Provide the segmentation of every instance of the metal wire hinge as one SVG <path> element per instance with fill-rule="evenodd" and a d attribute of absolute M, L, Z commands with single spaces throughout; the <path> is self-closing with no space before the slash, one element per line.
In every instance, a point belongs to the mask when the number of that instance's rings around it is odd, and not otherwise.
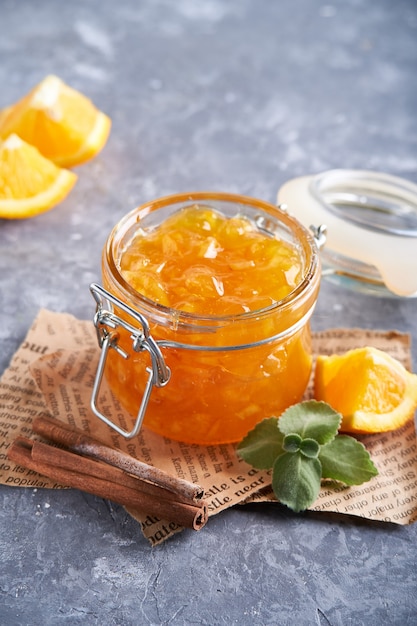
<path fill-rule="evenodd" d="M 327 226 L 323 224 L 317 226 L 312 225 L 311 224 L 310 229 L 312 232 L 318 248 L 320 249 L 325 245 L 327 238 Z"/>
<path fill-rule="evenodd" d="M 101 352 L 94 383 L 91 399 L 91 409 L 96 416 L 125 438 L 129 439 L 137 435 L 141 427 L 153 387 L 164 387 L 170 380 L 170 370 L 167 366 L 157 342 L 153 338 L 150 333 L 149 325 L 145 317 L 124 303 L 100 286 L 94 283 L 89 286 L 96 303 L 96 312 L 94 318 L 94 323 Z M 147 351 L 150 356 L 151 366 L 146 368 L 148 376 L 133 429 L 128 431 L 116 424 L 108 417 L 102 413 L 98 407 L 98 398 L 104 373 L 105 365 L 109 350 L 114 349 L 123 359 L 129 359 L 129 354 L 118 344 L 119 338 L 118 328 L 126 330 L 130 335 L 133 352 Z M 115 314 L 113 306 L 127 314 L 133 323 L 129 322 Z"/>

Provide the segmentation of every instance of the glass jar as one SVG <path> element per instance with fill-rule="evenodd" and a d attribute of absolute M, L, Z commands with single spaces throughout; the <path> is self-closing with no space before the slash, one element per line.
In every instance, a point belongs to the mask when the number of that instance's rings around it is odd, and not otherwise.
<path fill-rule="evenodd" d="M 139 207 L 125 216 L 111 231 L 103 251 L 102 264 L 103 286 L 91 285 L 97 303 L 96 324 L 102 352 L 93 395 L 92 407 L 97 416 L 128 438 L 136 435 L 141 424 L 167 438 L 200 444 L 220 444 L 238 441 L 263 418 L 279 414 L 287 407 L 301 400 L 309 380 L 312 363 L 312 354 L 309 322 L 318 296 L 320 277 L 320 263 L 317 243 L 313 234 L 285 211 L 260 200 L 232 194 L 199 192 L 165 197 Z M 265 308 L 231 315 L 214 316 L 197 314 L 169 308 L 149 299 L 134 289 L 123 276 L 120 267 L 121 256 L 139 228 L 144 232 L 150 231 L 180 209 L 196 204 L 211 208 L 227 217 L 245 216 L 257 230 L 269 238 L 280 238 L 295 247 L 301 263 L 301 278 L 295 288 L 282 299 Z M 113 393 L 132 417 L 132 424 L 127 428 L 108 419 L 98 407 L 99 390 L 103 373 Z"/>
<path fill-rule="evenodd" d="M 278 203 L 287 205 L 292 213 L 306 226 L 316 222 L 327 225 L 327 243 L 321 252 L 322 276 L 331 282 L 367 294 L 395 298 L 417 298 L 417 185 L 405 179 L 384 173 L 364 170 L 336 169 L 313 175 L 299 177 L 286 182 L 278 192 Z"/>

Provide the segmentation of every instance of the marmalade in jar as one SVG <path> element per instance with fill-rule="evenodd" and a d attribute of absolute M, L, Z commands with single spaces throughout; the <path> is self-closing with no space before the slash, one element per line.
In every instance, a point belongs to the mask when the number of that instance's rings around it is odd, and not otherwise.
<path fill-rule="evenodd" d="M 262 418 L 280 414 L 287 407 L 301 400 L 309 379 L 312 363 L 309 321 L 317 296 L 319 283 L 318 259 L 313 238 L 295 220 L 271 205 L 243 197 L 202 193 L 163 201 L 161 205 L 141 211 L 120 230 L 117 226 L 110 237 L 104 254 L 103 273 L 104 287 L 147 317 L 153 339 L 158 343 L 171 374 L 168 384 L 152 390 L 143 425 L 166 437 L 191 443 L 215 444 L 239 441 Z M 136 415 L 145 384 L 150 360 L 146 351 L 133 352 L 129 345 L 129 333 L 121 329 L 119 344 L 130 356 L 124 360 L 115 351 L 107 356 L 106 377 L 113 392 L 131 415 Z M 159 220 L 154 217 L 167 206 L 168 210 Z"/>

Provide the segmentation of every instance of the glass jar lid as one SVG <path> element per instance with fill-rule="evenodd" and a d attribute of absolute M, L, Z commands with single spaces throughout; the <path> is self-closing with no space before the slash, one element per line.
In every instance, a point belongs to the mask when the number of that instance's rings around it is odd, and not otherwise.
<path fill-rule="evenodd" d="M 396 176 L 371 171 L 336 169 L 316 175 L 296 178 L 285 183 L 278 193 L 278 204 L 287 206 L 288 210 L 307 227 L 323 225 L 327 227 L 327 239 L 322 251 L 323 276 L 337 283 L 366 293 L 402 297 L 417 297 L 417 185 Z"/>

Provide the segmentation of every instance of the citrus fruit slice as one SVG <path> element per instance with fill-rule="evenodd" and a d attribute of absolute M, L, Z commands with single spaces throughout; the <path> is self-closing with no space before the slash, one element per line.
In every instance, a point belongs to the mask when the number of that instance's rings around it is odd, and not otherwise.
<path fill-rule="evenodd" d="M 37 148 L 41 154 L 61 167 L 69 167 L 78 165 L 92 158 L 104 147 L 109 135 L 111 124 L 110 118 L 95 107 L 91 100 L 78 91 L 68 86 L 58 77 L 52 75 L 47 77 L 17 103 L 7 108 L 0 117 L 0 138 L 4 139 L 12 133 L 19 135 L 23 140 Z"/>
<path fill-rule="evenodd" d="M 16 135 L 10 135 L 4 142 L 0 141 L 0 218 L 13 219 L 28 218 L 51 209 L 65 198 L 76 182 L 78 176 L 73 172 L 61 168 L 42 156 L 36 148 L 26 143 Z"/>
<path fill-rule="evenodd" d="M 10 113 L 11 107 L 7 107 L 5 108 L 0 110 L 0 127 L 8 114 Z"/>
<path fill-rule="evenodd" d="M 417 407 L 417 375 L 409 372 L 395 359 L 386 353 L 371 347 L 353 349 L 342 355 L 318 356 L 315 371 L 315 398 L 326 402 L 343 415 L 341 430 L 346 432 L 363 433 L 385 432 L 399 428 L 412 418 Z"/>

